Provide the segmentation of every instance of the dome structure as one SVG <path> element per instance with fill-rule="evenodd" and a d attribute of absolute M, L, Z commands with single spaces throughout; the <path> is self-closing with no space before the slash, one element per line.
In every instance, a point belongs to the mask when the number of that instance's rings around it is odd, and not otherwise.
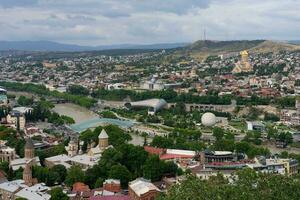
<path fill-rule="evenodd" d="M 108 139 L 109 137 L 105 130 L 106 129 L 102 129 L 101 133 L 99 134 L 98 139 Z"/>
<path fill-rule="evenodd" d="M 216 123 L 216 118 L 215 114 L 208 112 L 206 113 L 204 113 L 201 118 L 201 121 L 202 125 L 209 127 L 211 127 L 215 125 Z"/>
<path fill-rule="evenodd" d="M 145 100 L 133 102 L 128 102 L 123 105 L 129 109 L 133 107 L 147 107 L 149 108 L 148 113 L 149 114 L 153 115 L 154 114 L 158 111 L 166 107 L 167 107 L 167 102 L 163 99 L 147 99 L 149 100 Z"/>

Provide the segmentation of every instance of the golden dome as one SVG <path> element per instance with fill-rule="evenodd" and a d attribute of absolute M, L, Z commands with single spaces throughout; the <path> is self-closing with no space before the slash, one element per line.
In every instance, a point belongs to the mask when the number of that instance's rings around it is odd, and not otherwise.
<path fill-rule="evenodd" d="M 248 53 L 245 49 L 245 51 L 242 51 L 241 50 L 240 55 L 244 56 L 242 55 L 248 55 Z"/>

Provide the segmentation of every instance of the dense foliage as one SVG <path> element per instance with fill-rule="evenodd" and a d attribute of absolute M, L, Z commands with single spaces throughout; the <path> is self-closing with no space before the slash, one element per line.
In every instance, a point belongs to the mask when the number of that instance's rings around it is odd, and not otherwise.
<path fill-rule="evenodd" d="M 86 88 L 80 85 L 72 85 L 67 88 L 67 92 L 74 95 L 81 95 L 85 96 L 89 95 L 89 90 Z"/>
<path fill-rule="evenodd" d="M 174 91 L 172 90 L 154 91 L 150 91 L 138 92 L 131 90 L 108 90 L 100 89 L 92 93 L 93 97 L 102 99 L 107 100 L 122 100 L 128 97 L 130 97 L 130 99 L 135 101 L 148 99 L 155 98 L 160 98 L 164 99 L 168 102 L 182 102 L 189 103 L 210 104 L 230 104 L 232 99 L 228 96 L 220 97 L 215 95 L 201 96 L 195 95 L 192 93 L 182 94 L 178 94 Z"/>
<path fill-rule="evenodd" d="M 26 83 L 10 82 L 6 82 L 2 81 L 1 83 L 0 81 L 0 86 L 4 87 L 9 90 L 26 92 L 33 93 L 39 95 L 57 98 L 59 99 L 63 99 L 70 102 L 74 103 L 87 108 L 92 107 L 96 101 L 97 100 L 95 100 L 91 98 L 79 95 L 75 95 L 67 93 L 63 93 L 56 91 L 51 91 L 48 89 L 43 85 L 34 84 L 30 83 Z"/>
<path fill-rule="evenodd" d="M 257 173 L 250 169 L 244 169 L 244 170 L 237 172 L 238 178 L 234 178 L 234 184 L 230 184 L 220 175 L 213 177 L 208 180 L 201 180 L 193 176 L 188 177 L 187 179 L 180 184 L 175 185 L 164 195 L 159 198 L 161 200 L 180 200 L 184 199 L 203 200 L 238 200 L 242 199 L 253 200 L 272 200 L 276 199 L 281 200 L 298 200 L 300 195 L 300 177 L 290 177 L 278 175 Z"/>

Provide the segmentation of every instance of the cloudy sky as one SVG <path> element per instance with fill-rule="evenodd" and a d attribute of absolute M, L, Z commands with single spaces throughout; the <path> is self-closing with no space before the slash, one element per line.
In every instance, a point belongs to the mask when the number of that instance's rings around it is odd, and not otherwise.
<path fill-rule="evenodd" d="M 85 45 L 99 45 L 133 43 L 138 44 L 181 42 L 190 42 L 203 38 L 204 29 L 206 30 L 208 39 L 221 40 L 255 39 L 291 40 L 300 39 L 300 0 L 0 0 L 0 40 L 46 40 Z"/>

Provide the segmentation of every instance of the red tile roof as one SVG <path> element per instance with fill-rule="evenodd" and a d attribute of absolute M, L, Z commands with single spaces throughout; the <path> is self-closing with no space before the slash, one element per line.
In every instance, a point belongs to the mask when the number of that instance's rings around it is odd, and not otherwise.
<path fill-rule="evenodd" d="M 86 192 L 90 191 L 90 190 L 89 186 L 84 184 L 85 183 L 77 182 L 73 184 L 73 190 L 71 191 L 76 192 Z"/>
<path fill-rule="evenodd" d="M 161 148 L 157 148 L 149 146 L 144 146 L 144 150 L 148 152 L 149 154 L 153 154 L 160 155 L 164 153 L 165 151 L 165 149 Z"/>

